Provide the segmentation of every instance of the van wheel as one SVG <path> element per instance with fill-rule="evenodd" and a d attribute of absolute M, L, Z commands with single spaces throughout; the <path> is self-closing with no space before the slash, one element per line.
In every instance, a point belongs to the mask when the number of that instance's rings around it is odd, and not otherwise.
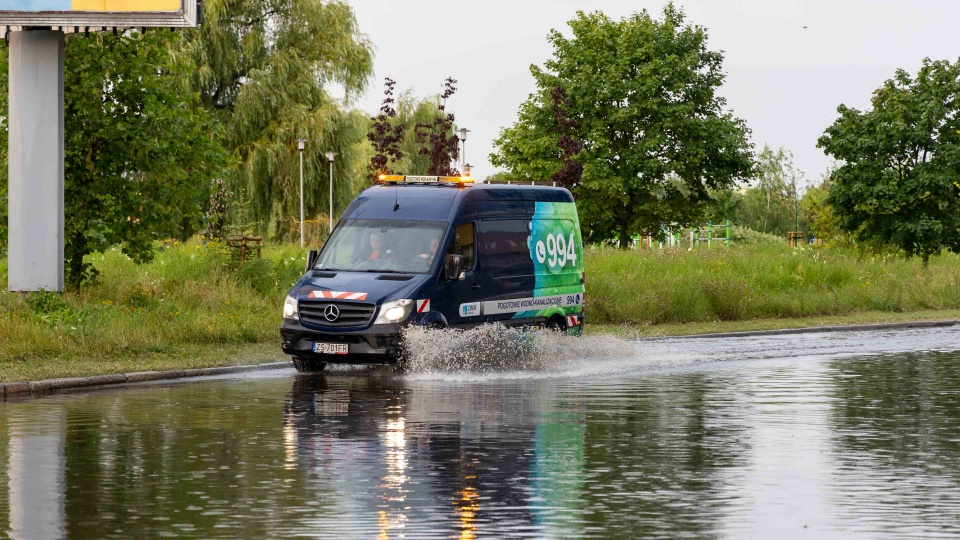
<path fill-rule="evenodd" d="M 566 324 L 565 319 L 559 316 L 555 315 L 549 319 L 544 326 L 549 330 L 559 332 L 566 332 Z"/>
<path fill-rule="evenodd" d="M 311 359 L 299 357 L 292 357 L 292 362 L 295 368 L 298 372 L 311 373 L 322 372 L 327 368 L 327 363 Z"/>

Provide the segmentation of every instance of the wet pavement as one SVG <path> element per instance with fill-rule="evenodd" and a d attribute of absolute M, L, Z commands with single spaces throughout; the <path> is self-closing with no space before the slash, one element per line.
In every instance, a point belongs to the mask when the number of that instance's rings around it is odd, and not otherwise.
<path fill-rule="evenodd" d="M 447 339 L 439 335 L 413 336 L 425 352 L 403 377 L 381 368 L 338 369 L 324 375 L 298 376 L 291 370 L 87 391 L 0 404 L 0 533 L 17 538 L 127 538 L 131 537 L 260 538 L 294 537 L 378 538 L 567 537 L 602 538 L 928 538 L 960 534 L 960 327 L 900 331 L 634 342 L 592 337 L 579 340 L 498 336 L 500 349 L 469 353 L 492 341 L 489 332 Z"/>

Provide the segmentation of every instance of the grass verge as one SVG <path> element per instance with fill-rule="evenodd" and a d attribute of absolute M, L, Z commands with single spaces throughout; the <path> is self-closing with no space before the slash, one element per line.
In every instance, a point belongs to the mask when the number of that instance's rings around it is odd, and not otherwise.
<path fill-rule="evenodd" d="M 0 361 L 0 381 L 9 382 L 34 381 L 53 378 L 78 377 L 146 371 L 161 371 L 254 364 L 284 361 L 289 358 L 281 353 L 276 342 L 247 344 L 177 344 L 155 352 L 146 351 L 115 357 L 85 357 L 74 355 L 53 359 L 44 359 L 28 361 Z"/>
<path fill-rule="evenodd" d="M 137 266 L 116 248 L 89 258 L 101 274 L 96 282 L 77 292 L 21 294 L 0 291 L 0 381 L 9 381 L 258 363 L 280 359 L 278 327 L 284 294 L 301 275 L 307 252 L 291 246 L 265 247 L 262 258 L 239 264 L 222 245 L 159 243 L 154 261 Z M 759 244 L 728 248 L 627 251 L 586 249 L 588 334 L 610 333 L 624 337 L 649 337 L 688 334 L 924 320 L 960 319 L 960 257 L 950 254 L 932 258 L 927 269 L 917 261 L 885 256 L 860 256 L 854 251 L 837 249 L 795 250 L 779 245 Z M 6 283 L 6 262 L 0 258 L 0 282 Z"/>
<path fill-rule="evenodd" d="M 39 378 L 121 373 L 134 371 L 206 367 L 270 361 L 278 359 L 280 312 L 287 289 L 302 275 L 306 251 L 287 246 L 266 248 L 261 259 L 238 263 L 222 245 L 159 243 L 153 262 L 137 265 L 115 248 L 89 258 L 100 273 L 96 282 L 76 292 L 20 294 L 0 291 L 0 381 L 35 380 Z M 6 284 L 5 261 L 0 261 L 0 279 Z"/>
<path fill-rule="evenodd" d="M 795 318 L 760 319 L 740 321 L 717 321 L 665 324 L 653 326 L 647 326 L 632 324 L 594 324 L 588 323 L 585 327 L 585 335 L 612 335 L 623 339 L 638 338 L 650 338 L 731 332 L 738 332 L 839 326 L 932 321 L 960 320 L 960 309 L 956 310 L 937 310 L 893 313 L 885 312 L 863 312 L 846 315 L 823 316 Z"/>

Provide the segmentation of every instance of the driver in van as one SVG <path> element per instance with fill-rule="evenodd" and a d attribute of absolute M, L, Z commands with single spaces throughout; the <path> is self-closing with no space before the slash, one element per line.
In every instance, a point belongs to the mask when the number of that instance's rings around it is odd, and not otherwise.
<path fill-rule="evenodd" d="M 379 232 L 372 232 L 369 238 L 370 244 L 372 249 L 366 260 L 375 260 L 379 258 L 383 255 L 381 241 Z"/>

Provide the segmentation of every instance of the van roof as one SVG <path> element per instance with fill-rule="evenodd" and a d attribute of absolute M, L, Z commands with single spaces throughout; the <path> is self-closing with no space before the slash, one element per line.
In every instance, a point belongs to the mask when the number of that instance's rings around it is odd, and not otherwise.
<path fill-rule="evenodd" d="M 392 219 L 400 219 L 446 221 L 453 219 L 464 205 L 471 203 L 498 202 L 574 202 L 571 192 L 563 188 L 538 186 L 478 184 L 468 186 L 448 185 L 380 185 L 369 188 L 360 194 L 343 213 L 343 218 Z"/>

